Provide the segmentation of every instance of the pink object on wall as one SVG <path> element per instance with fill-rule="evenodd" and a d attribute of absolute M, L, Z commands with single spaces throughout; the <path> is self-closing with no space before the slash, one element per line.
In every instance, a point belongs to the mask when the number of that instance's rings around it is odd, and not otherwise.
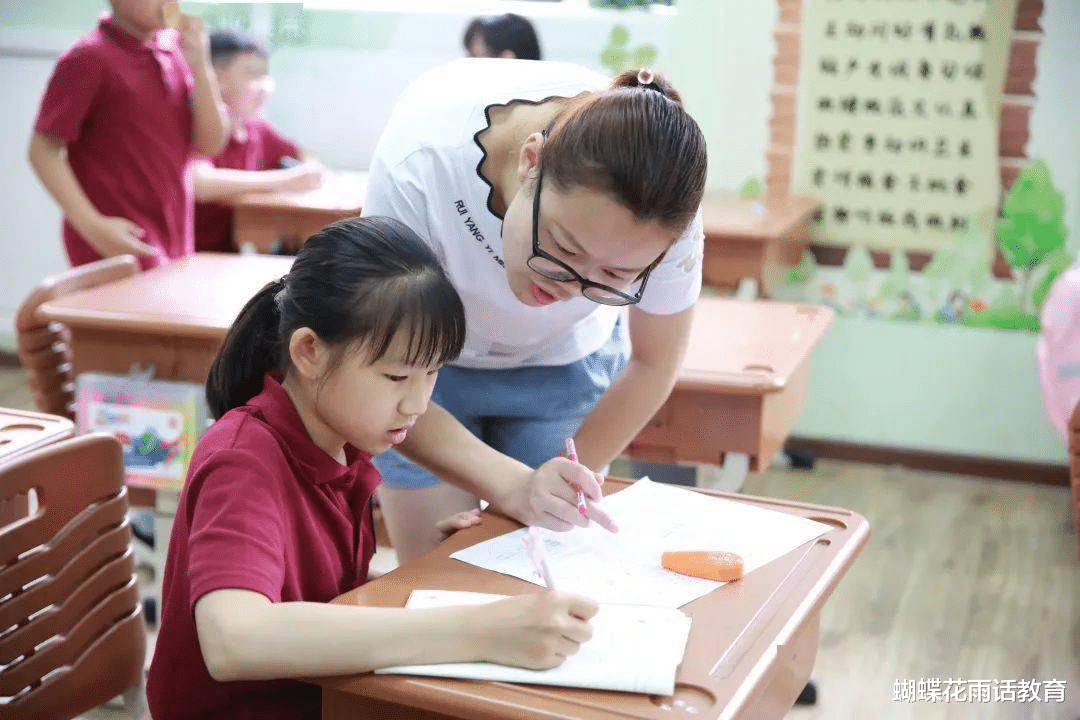
<path fill-rule="evenodd" d="M 1067 438 L 1069 418 L 1080 399 L 1080 262 L 1076 262 L 1056 280 L 1047 297 L 1041 313 L 1041 334 L 1037 346 L 1037 364 L 1045 408 L 1054 427 L 1063 440 Z"/>

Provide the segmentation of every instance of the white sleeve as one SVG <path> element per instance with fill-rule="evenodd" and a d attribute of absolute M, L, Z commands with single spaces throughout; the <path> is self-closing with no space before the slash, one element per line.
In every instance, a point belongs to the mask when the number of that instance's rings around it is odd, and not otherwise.
<path fill-rule="evenodd" d="M 702 212 L 699 208 L 683 235 L 673 244 L 661 262 L 651 273 L 638 308 L 651 314 L 675 314 L 687 309 L 695 303 L 700 293 L 702 278 L 702 263 L 704 244 Z"/>
<path fill-rule="evenodd" d="M 414 164 L 415 154 L 399 162 L 393 167 L 376 154 L 369 168 L 368 181 L 362 211 L 363 216 L 387 216 L 400 221 L 409 227 L 437 252 L 441 252 L 437 242 L 431 235 L 426 196 Z"/>

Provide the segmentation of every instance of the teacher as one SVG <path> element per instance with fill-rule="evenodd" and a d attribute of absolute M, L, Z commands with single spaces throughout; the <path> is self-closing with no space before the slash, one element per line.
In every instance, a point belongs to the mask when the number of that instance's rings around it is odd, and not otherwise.
<path fill-rule="evenodd" d="M 436 478 L 442 457 L 471 450 L 461 426 L 488 445 L 534 468 L 561 453 L 566 437 L 574 436 L 582 464 L 603 469 L 625 448 L 669 396 L 685 352 L 694 304 L 700 291 L 703 233 L 699 209 L 705 182 L 706 150 L 702 131 L 684 109 L 679 95 L 661 75 L 644 70 L 609 78 L 579 66 L 557 62 L 465 58 L 431 70 L 412 83 L 399 100 L 374 151 L 363 214 L 392 216 L 408 225 L 433 248 L 463 300 L 467 326 L 465 348 L 456 362 L 440 370 L 430 407 L 398 448 L 375 458 L 384 479 L 380 500 L 393 546 L 404 563 L 436 545 L 435 523 L 449 514 L 477 507 L 477 498 Z M 563 519 L 549 518 L 549 527 L 571 527 Z"/>

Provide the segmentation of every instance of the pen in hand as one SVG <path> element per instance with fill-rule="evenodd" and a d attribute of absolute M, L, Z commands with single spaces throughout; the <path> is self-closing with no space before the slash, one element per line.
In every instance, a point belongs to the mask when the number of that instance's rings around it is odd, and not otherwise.
<path fill-rule="evenodd" d="M 580 487 L 574 486 L 576 493 L 576 502 L 577 508 L 580 514 L 587 519 L 589 519 L 587 507 L 584 494 Z M 567 458 L 573 462 L 579 462 L 574 441 L 572 437 L 567 437 L 565 443 Z"/>

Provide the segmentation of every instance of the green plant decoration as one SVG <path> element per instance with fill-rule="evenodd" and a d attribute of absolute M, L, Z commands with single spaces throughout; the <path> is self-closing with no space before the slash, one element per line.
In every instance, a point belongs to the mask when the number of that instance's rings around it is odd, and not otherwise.
<path fill-rule="evenodd" d="M 617 75 L 627 69 L 653 68 L 658 54 L 656 47 L 650 44 L 643 44 L 633 48 L 628 47 L 629 37 L 629 30 L 623 25 L 619 24 L 614 26 L 608 40 L 608 44 L 601 50 L 600 61 L 603 66 L 612 76 Z"/>
<path fill-rule="evenodd" d="M 803 252 L 800 262 L 792 268 L 786 280 L 786 285 L 807 285 L 815 279 L 818 270 L 816 260 L 811 252 L 808 250 Z"/>
<path fill-rule="evenodd" d="M 739 191 L 740 196 L 744 199 L 751 200 L 758 199 L 764 196 L 765 192 L 764 186 L 757 177 L 752 177 L 747 179 L 741 187 Z"/>
<path fill-rule="evenodd" d="M 1026 168 L 1007 193 L 1004 204 L 1004 219 L 998 223 L 998 244 L 1008 261 L 1018 272 L 1020 279 L 1019 295 L 1023 312 L 1034 314 L 1037 309 L 1036 297 L 1045 298 L 1045 289 L 1037 287 L 1037 292 L 1031 292 L 1031 284 L 1037 269 L 1051 258 L 1056 258 L 1050 272 L 1057 266 L 1059 272 L 1063 269 L 1060 251 L 1064 248 L 1067 231 L 1064 222 L 1064 199 L 1052 182 L 1048 167 L 1042 159 L 1035 159 Z"/>

